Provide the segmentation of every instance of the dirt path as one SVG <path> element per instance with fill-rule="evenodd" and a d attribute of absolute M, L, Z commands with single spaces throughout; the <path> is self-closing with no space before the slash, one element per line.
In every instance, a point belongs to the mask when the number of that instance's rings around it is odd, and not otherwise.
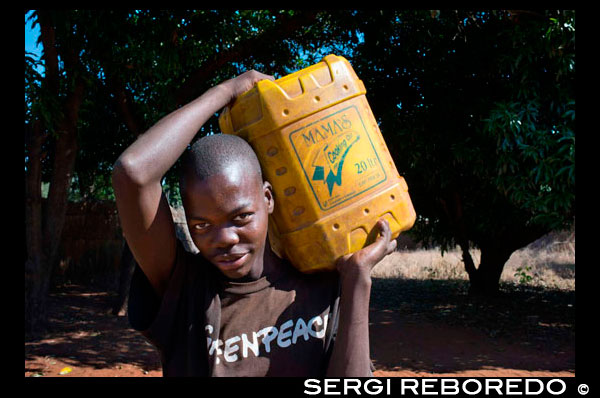
<path fill-rule="evenodd" d="M 493 338 L 481 331 L 463 327 L 411 319 L 396 312 L 385 310 L 371 311 L 371 354 L 377 370 L 374 376 L 387 377 L 414 377 L 418 376 L 451 377 L 568 377 L 575 376 L 574 367 L 574 345 L 565 343 L 551 350 L 542 350 L 538 347 L 511 341 L 504 338 Z"/>
<path fill-rule="evenodd" d="M 149 345 L 141 335 L 130 328 L 126 317 L 118 317 L 111 314 L 111 305 L 114 296 L 104 292 L 71 285 L 60 289 L 50 296 L 49 311 L 51 328 L 43 337 L 35 339 L 27 339 L 25 345 L 25 376 L 74 377 L 161 377 L 162 373 L 158 356 L 153 347 Z M 60 371 L 69 367 L 71 371 L 62 375 Z"/>
<path fill-rule="evenodd" d="M 528 329 L 526 338 L 515 338 L 515 334 L 501 336 L 463 325 L 454 325 L 443 320 L 429 319 L 421 313 L 409 312 L 405 306 L 393 303 L 394 310 L 380 308 L 376 294 L 371 314 L 371 353 L 376 368 L 375 377 L 405 376 L 466 376 L 495 377 L 503 376 L 530 377 L 567 377 L 575 375 L 574 333 L 565 335 L 545 334 L 542 339 L 536 339 Z M 44 336 L 35 339 L 27 338 L 25 345 L 25 377 L 161 377 L 162 373 L 157 353 L 141 336 L 130 328 L 125 317 L 116 317 L 110 313 L 110 306 L 114 296 L 107 293 L 72 285 L 56 290 L 50 297 L 50 314 L 51 330 Z M 69 373 L 59 374 L 65 368 L 70 368 Z M 406 300 L 410 300 L 410 294 L 406 294 Z"/>

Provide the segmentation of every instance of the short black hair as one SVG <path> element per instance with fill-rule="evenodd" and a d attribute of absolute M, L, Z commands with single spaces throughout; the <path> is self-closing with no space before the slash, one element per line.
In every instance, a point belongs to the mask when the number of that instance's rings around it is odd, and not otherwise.
<path fill-rule="evenodd" d="M 257 175 L 262 183 L 262 173 L 259 161 L 252 147 L 242 138 L 236 135 L 224 134 L 219 133 L 202 137 L 192 144 L 183 154 L 180 175 L 180 190 L 184 190 L 186 180 L 192 178 L 200 181 L 214 175 L 223 173 L 228 166 L 235 163 L 239 163 L 243 164 L 247 171 L 249 177 L 253 174 Z"/>

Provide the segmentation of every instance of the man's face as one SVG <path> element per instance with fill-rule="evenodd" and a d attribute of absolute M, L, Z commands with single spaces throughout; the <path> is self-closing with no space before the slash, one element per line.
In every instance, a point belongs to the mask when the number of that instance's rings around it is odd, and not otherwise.
<path fill-rule="evenodd" d="M 262 272 L 263 257 L 268 227 L 268 215 L 273 211 L 273 202 L 270 183 L 261 183 L 259 177 L 249 176 L 246 169 L 239 163 L 229 167 L 225 173 L 215 175 L 202 181 L 187 182 L 183 200 L 189 230 L 193 241 L 204 257 L 212 263 L 227 277 L 236 279 L 249 275 L 256 277 Z"/>

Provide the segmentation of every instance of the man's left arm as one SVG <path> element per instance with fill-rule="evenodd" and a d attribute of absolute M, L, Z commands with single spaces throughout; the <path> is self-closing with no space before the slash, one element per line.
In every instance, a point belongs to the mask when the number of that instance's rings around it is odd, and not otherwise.
<path fill-rule="evenodd" d="M 370 273 L 373 267 L 387 255 L 393 252 L 396 248 L 396 240 L 391 239 L 391 232 L 388 222 L 382 219 L 375 225 L 379 230 L 379 235 L 375 242 L 353 254 L 342 257 L 337 263 L 341 284 L 340 311 L 337 335 L 327 370 L 327 377 L 337 376 L 348 377 L 372 377 L 369 343 L 369 302 L 372 283 Z"/>

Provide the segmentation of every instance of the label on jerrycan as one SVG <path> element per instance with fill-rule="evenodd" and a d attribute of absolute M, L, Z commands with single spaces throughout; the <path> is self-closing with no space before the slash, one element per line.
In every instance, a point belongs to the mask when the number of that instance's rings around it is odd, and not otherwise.
<path fill-rule="evenodd" d="M 386 181 L 387 176 L 375 146 L 358 109 L 355 105 L 350 105 L 327 115 L 315 121 L 310 122 L 296 129 L 289 134 L 289 140 L 314 196 L 316 201 L 322 210 L 329 210 L 339 206 L 357 196 Z"/>

